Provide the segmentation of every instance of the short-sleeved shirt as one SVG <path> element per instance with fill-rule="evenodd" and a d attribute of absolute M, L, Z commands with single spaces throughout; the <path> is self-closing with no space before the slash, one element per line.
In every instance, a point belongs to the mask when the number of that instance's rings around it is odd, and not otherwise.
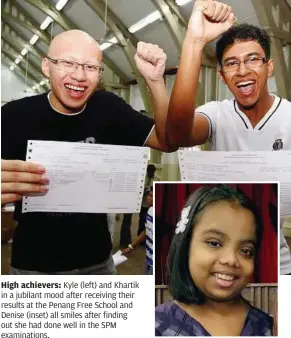
<path fill-rule="evenodd" d="M 213 101 L 197 108 L 196 111 L 206 116 L 209 120 L 211 128 L 209 137 L 211 144 L 211 150 L 222 151 L 260 151 L 285 150 L 291 150 L 291 102 L 274 95 L 274 102 L 269 110 L 257 125 L 253 128 L 248 118 L 239 108 L 236 100 L 224 100 L 220 102 Z"/>
<path fill-rule="evenodd" d="M 291 102 L 274 95 L 274 102 L 269 110 L 258 124 L 253 128 L 248 118 L 239 108 L 236 100 L 226 100 L 219 102 L 213 101 L 197 108 L 196 111 L 202 114 L 208 118 L 210 125 L 210 131 L 209 138 L 211 145 L 211 150 L 216 151 L 266 151 L 291 150 Z M 284 237 L 281 232 L 281 248 L 280 252 L 281 258 L 281 274 L 291 273 L 291 257 L 286 244 Z"/>
<path fill-rule="evenodd" d="M 142 146 L 153 128 L 154 123 L 152 119 L 132 109 L 124 100 L 112 93 L 104 91 L 96 91 L 89 100 L 84 111 L 78 114 L 67 115 L 56 112 L 50 105 L 48 98 L 48 94 L 44 94 L 13 101 L 3 106 L 1 115 L 2 123 L 2 159 L 13 159 L 26 160 L 27 140 L 39 140 L 77 142 L 137 146 Z M 20 269 L 46 272 L 63 271 L 81 268 L 101 263 L 109 257 L 112 246 L 108 227 L 106 214 L 64 213 L 40 212 L 21 214 L 21 202 L 17 204 L 14 217 L 18 222 L 14 237 L 12 251 L 12 266 Z M 103 197 L 96 191 L 96 200 Z"/>
<path fill-rule="evenodd" d="M 203 326 L 196 320 L 190 316 L 176 304 L 172 300 L 156 307 L 155 314 L 155 336 L 211 336 Z M 244 326 L 241 332 L 240 336 L 272 336 L 273 320 L 269 315 L 258 309 L 250 306 Z"/>

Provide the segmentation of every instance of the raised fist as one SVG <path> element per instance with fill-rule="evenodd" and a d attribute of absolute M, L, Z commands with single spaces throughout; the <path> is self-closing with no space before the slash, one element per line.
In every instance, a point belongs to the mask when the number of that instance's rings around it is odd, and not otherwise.
<path fill-rule="evenodd" d="M 145 79 L 147 81 L 157 82 L 163 79 L 167 57 L 163 50 L 159 46 L 148 43 L 142 42 L 138 42 L 136 53 L 134 58 L 136 65 L 138 69 Z"/>

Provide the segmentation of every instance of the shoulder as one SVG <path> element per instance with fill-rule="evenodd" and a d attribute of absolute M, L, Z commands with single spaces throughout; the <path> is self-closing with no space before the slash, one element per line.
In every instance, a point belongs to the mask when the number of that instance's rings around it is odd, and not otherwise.
<path fill-rule="evenodd" d="M 45 94 L 43 94 L 27 97 L 20 99 L 12 101 L 2 106 L 1 111 L 2 109 L 2 115 L 4 114 L 5 115 L 9 113 L 10 116 L 20 115 L 20 113 L 23 117 L 23 113 L 29 112 L 33 111 L 30 108 L 41 105 L 41 102 L 46 100 L 47 94 L 46 92 Z"/>
<path fill-rule="evenodd" d="M 253 307 L 251 307 L 249 311 L 249 319 L 252 323 L 252 326 L 258 328 L 256 329 L 262 333 L 260 334 L 264 333 L 268 333 L 267 332 L 271 333 L 273 328 L 273 318 L 269 315 L 263 311 L 257 308 Z"/>
<path fill-rule="evenodd" d="M 286 109 L 286 113 L 290 114 L 291 117 L 291 102 L 286 99 L 282 98 L 281 99 L 280 105 L 285 111 Z"/>
<path fill-rule="evenodd" d="M 153 214 L 153 207 L 150 207 L 148 210 L 148 215 L 152 216 Z"/>
<path fill-rule="evenodd" d="M 172 301 L 168 301 L 164 303 L 159 305 L 155 307 L 156 320 L 161 321 L 159 320 L 163 320 L 167 318 L 171 319 L 175 318 L 175 313 L 181 309 Z"/>
<path fill-rule="evenodd" d="M 222 101 L 212 101 L 198 107 L 194 110 L 198 113 L 204 114 L 208 116 L 211 115 L 218 113 L 220 114 L 225 113 L 229 113 L 229 111 L 234 110 L 234 100 L 224 100 Z"/>
<path fill-rule="evenodd" d="M 98 90 L 92 95 L 91 100 L 91 102 L 94 103 L 98 103 L 102 102 L 103 103 L 107 103 L 112 105 L 117 104 L 122 104 L 122 103 L 126 104 L 126 103 L 122 98 L 115 94 L 111 92 L 103 90 Z"/>

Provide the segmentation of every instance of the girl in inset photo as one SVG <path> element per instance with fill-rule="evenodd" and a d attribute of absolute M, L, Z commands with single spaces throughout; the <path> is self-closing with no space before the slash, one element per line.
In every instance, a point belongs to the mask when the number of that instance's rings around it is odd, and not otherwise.
<path fill-rule="evenodd" d="M 177 225 L 174 238 L 171 245 L 168 257 L 169 289 L 174 300 L 156 306 L 156 336 L 271 336 L 273 328 L 273 318 L 264 312 L 252 306 L 241 294 L 243 290 L 251 281 L 253 276 L 256 257 L 260 248 L 263 227 L 259 216 L 252 202 L 241 192 L 226 185 L 218 185 L 214 187 L 201 187 L 191 195 L 182 211 L 180 220 Z"/>

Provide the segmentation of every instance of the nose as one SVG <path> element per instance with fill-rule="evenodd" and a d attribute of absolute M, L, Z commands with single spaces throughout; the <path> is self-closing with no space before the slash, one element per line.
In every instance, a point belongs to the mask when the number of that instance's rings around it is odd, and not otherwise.
<path fill-rule="evenodd" d="M 86 74 L 84 70 L 84 67 L 82 65 L 78 65 L 78 67 L 72 74 L 71 72 L 71 77 L 77 81 L 82 82 L 80 81 L 85 81 L 86 79 Z"/>
<path fill-rule="evenodd" d="M 227 250 L 224 250 L 221 254 L 219 258 L 219 261 L 221 265 L 227 265 L 231 267 L 238 268 L 239 268 L 240 264 L 238 258 L 238 254 L 235 250 L 231 249 Z"/>
<path fill-rule="evenodd" d="M 250 72 L 252 71 L 246 66 L 244 62 L 241 62 L 239 65 L 239 67 L 237 71 L 237 75 L 238 74 L 242 76 L 244 76 Z"/>

